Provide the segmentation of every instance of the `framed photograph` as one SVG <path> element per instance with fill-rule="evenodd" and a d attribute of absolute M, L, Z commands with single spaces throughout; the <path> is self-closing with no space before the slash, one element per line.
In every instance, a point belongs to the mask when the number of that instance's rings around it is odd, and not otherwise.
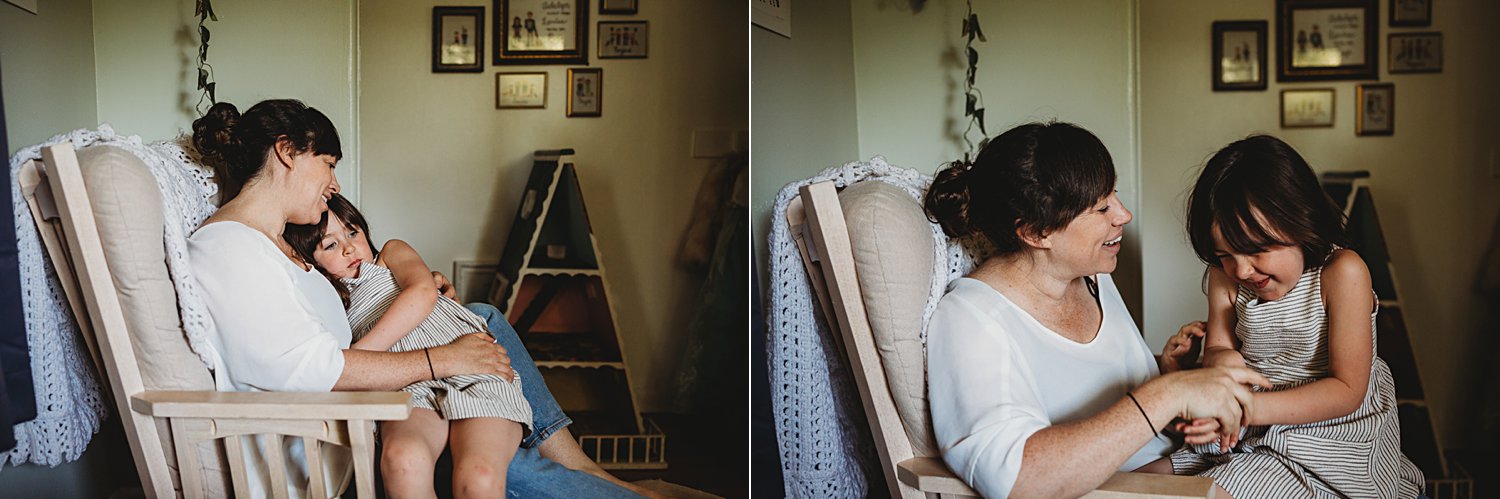
<path fill-rule="evenodd" d="M 1386 83 L 1378 84 L 1361 84 L 1357 86 L 1356 97 L 1356 136 L 1366 136 L 1394 135 L 1394 84 Z"/>
<path fill-rule="evenodd" d="M 599 117 L 602 113 L 602 68 L 569 68 L 567 79 L 568 96 L 566 113 L 566 117 Z"/>
<path fill-rule="evenodd" d="M 638 13 L 638 0 L 599 0 L 599 14 L 604 15 L 632 15 Z"/>
<path fill-rule="evenodd" d="M 1378 75 L 1378 42 L 1377 38 L 1378 8 L 1375 0 L 1277 0 L 1276 26 L 1277 32 L 1277 81 L 1315 81 L 1376 79 Z"/>
<path fill-rule="evenodd" d="M 1390 73 L 1436 73 L 1442 71 L 1443 59 L 1443 51 L 1442 34 L 1437 32 L 1427 32 L 1425 33 L 1394 33 L 1388 35 L 1388 65 Z"/>
<path fill-rule="evenodd" d="M 1248 90 L 1265 90 L 1267 86 L 1266 53 L 1268 28 L 1266 21 L 1217 21 L 1212 24 L 1213 44 L 1213 91 Z"/>
<path fill-rule="evenodd" d="M 588 0 L 494 0 L 493 12 L 496 35 L 494 39 L 494 65 L 587 64 Z"/>
<path fill-rule="evenodd" d="M 1394 27 L 1423 27 L 1431 25 L 1432 5 L 1432 0 L 1389 0 L 1389 26 Z"/>
<path fill-rule="evenodd" d="M 602 59 L 619 58 L 646 58 L 648 54 L 649 28 L 647 21 L 612 22 L 600 21 L 597 30 L 598 57 Z"/>
<path fill-rule="evenodd" d="M 483 7 L 440 7 L 433 7 L 432 22 L 432 72 L 482 72 L 484 63 L 484 24 Z"/>
<path fill-rule="evenodd" d="M 547 82 L 548 73 L 544 72 L 504 72 L 496 74 L 496 109 L 540 109 L 546 107 Z"/>
<path fill-rule="evenodd" d="M 1300 128 L 1333 127 L 1335 92 L 1333 88 L 1314 88 L 1312 89 L 1294 89 L 1281 91 L 1281 128 Z"/>

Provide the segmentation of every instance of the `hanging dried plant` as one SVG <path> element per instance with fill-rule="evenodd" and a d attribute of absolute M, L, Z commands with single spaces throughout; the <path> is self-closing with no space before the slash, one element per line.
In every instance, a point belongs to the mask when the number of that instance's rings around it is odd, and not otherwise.
<path fill-rule="evenodd" d="M 216 84 L 212 77 L 213 67 L 207 63 L 207 56 L 209 47 L 210 33 L 204 23 L 209 20 L 217 22 L 217 17 L 212 8 L 211 0 L 196 0 L 195 15 L 199 17 L 198 30 L 200 41 L 197 62 L 198 75 L 197 82 L 197 89 L 202 92 L 199 100 L 195 106 L 200 114 L 205 113 L 209 107 L 216 103 L 215 90 Z"/>
<path fill-rule="evenodd" d="M 965 113 L 968 123 L 962 135 L 968 149 L 964 155 L 965 163 L 975 156 L 989 141 L 984 122 L 984 110 L 981 90 L 975 87 L 975 80 L 979 56 L 974 44 L 976 39 L 980 42 L 988 41 L 980 28 L 978 16 L 973 11 L 971 0 L 967 2 L 967 14 L 962 23 L 962 34 L 966 39 L 965 51 L 967 62 L 967 69 L 965 81 L 965 94 L 966 98 Z M 981 135 L 980 142 L 976 145 L 970 138 L 971 131 L 977 127 Z"/>

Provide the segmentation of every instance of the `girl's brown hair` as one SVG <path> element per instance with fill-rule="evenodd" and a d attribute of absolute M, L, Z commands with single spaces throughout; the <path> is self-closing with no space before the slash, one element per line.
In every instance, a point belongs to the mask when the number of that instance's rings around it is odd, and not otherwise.
<path fill-rule="evenodd" d="M 366 219 L 352 203 L 336 192 L 328 201 L 328 210 L 324 212 L 318 223 L 309 225 L 287 224 L 283 233 L 283 237 L 305 262 L 317 267 L 314 254 L 322 240 L 329 223 L 329 216 L 336 216 L 347 227 L 353 227 L 365 234 L 366 242 L 370 245 L 371 255 L 377 255 Z M 326 270 L 318 267 L 319 272 L 323 274 L 331 283 L 346 307 L 349 303 L 349 288 L 338 279 L 328 274 Z"/>

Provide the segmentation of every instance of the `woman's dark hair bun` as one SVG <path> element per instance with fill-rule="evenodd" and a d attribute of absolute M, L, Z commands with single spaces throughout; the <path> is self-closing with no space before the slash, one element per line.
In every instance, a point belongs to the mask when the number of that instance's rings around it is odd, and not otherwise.
<path fill-rule="evenodd" d="M 213 105 L 204 115 L 193 122 L 193 143 L 198 152 L 203 158 L 205 163 L 214 167 L 221 172 L 225 172 L 242 154 L 243 145 L 234 132 L 235 127 L 240 120 L 241 114 L 234 104 L 226 102 L 220 102 Z"/>
<path fill-rule="evenodd" d="M 937 172 L 924 198 L 924 207 L 929 220 L 940 225 L 947 236 L 955 238 L 967 236 L 971 231 L 968 215 L 970 192 L 966 176 L 972 165 L 964 161 L 954 161 L 941 170 Z"/>

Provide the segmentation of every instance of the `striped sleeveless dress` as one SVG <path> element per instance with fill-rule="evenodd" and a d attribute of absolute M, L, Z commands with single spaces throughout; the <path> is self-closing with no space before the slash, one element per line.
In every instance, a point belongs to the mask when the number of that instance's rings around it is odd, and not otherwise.
<path fill-rule="evenodd" d="M 1416 498 L 1424 483 L 1421 471 L 1401 452 L 1399 423 L 1392 379 L 1387 363 L 1374 355 L 1366 394 L 1359 408 L 1347 416 L 1311 424 L 1254 426 L 1243 429 L 1241 441 L 1227 453 L 1220 452 L 1217 441 L 1202 445 L 1190 445 L 1171 455 L 1176 474 L 1193 474 L 1211 477 L 1235 498 Z M 1240 285 L 1235 301 L 1236 331 L 1246 364 L 1272 381 L 1274 391 L 1290 389 L 1331 376 L 1328 346 L 1329 323 L 1321 291 L 1321 268 L 1305 272 L 1287 295 L 1275 301 L 1261 302 L 1253 291 Z M 1371 313 L 1373 346 L 1376 310 Z"/>
<path fill-rule="evenodd" d="M 521 423 L 529 433 L 532 426 L 531 409 L 523 394 L 519 375 L 512 381 L 493 375 L 459 375 L 439 379 L 419 381 L 402 389 L 412 395 L 413 406 L 434 410 L 442 419 L 451 420 L 481 417 L 498 417 Z M 349 287 L 350 301 L 347 312 L 354 340 L 362 339 L 390 307 L 401 290 L 389 269 L 366 262 L 361 264 L 358 277 L 341 281 Z M 416 329 L 392 345 L 391 352 L 403 352 L 445 345 L 465 334 L 487 330 L 484 320 L 453 300 L 440 295 L 432 312 Z"/>

